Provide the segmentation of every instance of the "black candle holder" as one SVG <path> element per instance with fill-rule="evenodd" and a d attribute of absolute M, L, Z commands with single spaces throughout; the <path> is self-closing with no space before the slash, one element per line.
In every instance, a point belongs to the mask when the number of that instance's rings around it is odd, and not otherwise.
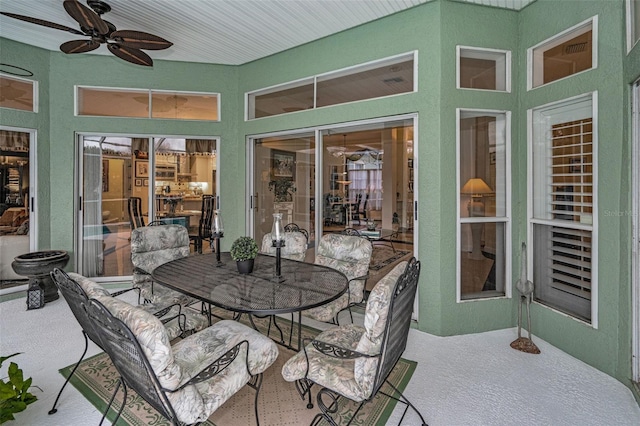
<path fill-rule="evenodd" d="M 216 262 L 217 260 L 216 267 L 220 267 L 224 264 L 221 262 L 220 253 L 220 239 L 224 236 L 224 232 L 213 232 L 212 234 L 212 238 L 214 238 L 215 242 Z"/>
<path fill-rule="evenodd" d="M 276 274 L 273 281 L 280 283 L 285 280 L 281 274 L 281 250 L 285 245 L 285 240 L 272 240 L 272 246 L 276 248 Z"/>

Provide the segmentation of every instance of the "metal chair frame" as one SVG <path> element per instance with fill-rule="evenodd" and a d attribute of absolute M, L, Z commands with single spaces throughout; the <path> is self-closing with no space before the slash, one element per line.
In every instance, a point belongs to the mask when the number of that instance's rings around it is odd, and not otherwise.
<path fill-rule="evenodd" d="M 405 405 L 405 409 L 399 423 L 400 425 L 409 408 L 413 409 L 421 419 L 422 425 L 426 426 L 426 422 L 422 415 L 410 401 L 394 386 L 388 381 L 388 377 L 406 348 L 411 321 L 411 317 L 420 271 L 420 262 L 413 257 L 409 262 L 404 272 L 398 279 L 395 285 L 383 336 L 380 352 L 374 355 L 364 354 L 356 351 L 313 339 L 308 339 L 315 349 L 328 357 L 343 359 L 353 359 L 363 357 L 374 357 L 378 358 L 377 370 L 371 395 L 366 399 L 362 401 L 347 425 L 351 423 L 364 404 L 371 401 L 378 392 Z M 328 388 L 322 388 L 317 395 L 317 404 L 320 411 L 314 418 L 311 425 L 317 425 L 324 420 L 333 426 L 339 426 L 331 416 L 336 413 L 338 409 L 339 399 L 345 397 Z M 296 381 L 296 387 L 303 400 L 307 398 L 307 408 L 312 408 L 311 395 L 311 388 L 315 383 L 307 378 Z M 382 392 L 381 387 L 385 383 L 392 388 L 392 394 Z M 307 360 L 307 369 L 309 364 L 306 343 L 303 349 Z M 329 402 L 325 402 L 324 397 L 328 398 Z"/>
<path fill-rule="evenodd" d="M 83 353 L 67 378 L 59 391 L 52 407 L 48 414 L 54 414 L 58 411 L 56 407 L 63 391 L 84 358 L 88 350 L 89 340 L 95 343 L 100 349 L 104 350 L 98 331 L 95 329 L 95 325 L 87 315 L 84 306 L 88 304 L 90 299 L 80 285 L 60 269 L 56 268 L 50 274 L 69 306 L 73 314 L 81 327 L 85 342 Z M 160 319 L 164 324 L 178 317 L 180 328 L 185 334 L 185 316 L 181 313 L 181 305 L 175 304 L 162 309 L 152 314 Z M 163 318 L 174 306 L 178 306 L 178 314 L 167 318 Z M 110 293 L 113 298 L 135 289 L 131 288 L 112 293 Z"/>
<path fill-rule="evenodd" d="M 242 340 L 187 381 L 175 389 L 167 389 L 162 387 L 135 335 L 127 325 L 116 317 L 98 301 L 90 298 L 90 304 L 86 306 L 88 317 L 98 325 L 97 329 L 105 351 L 110 357 L 120 376 L 116 391 L 123 385 L 124 400 L 112 424 L 116 424 L 126 403 L 128 388 L 132 389 L 141 397 L 174 425 L 182 425 L 178 419 L 174 409 L 167 395 L 181 390 L 187 386 L 192 385 L 208 380 L 224 371 L 238 356 L 243 346 L 245 347 L 245 365 L 251 378 L 247 384 L 256 390 L 256 394 L 254 404 L 257 424 L 259 425 L 258 408 L 258 395 L 262 384 L 263 374 L 251 375 L 248 362 L 249 344 L 248 340 Z M 103 415 L 102 423 L 113 401 L 113 396 Z"/>

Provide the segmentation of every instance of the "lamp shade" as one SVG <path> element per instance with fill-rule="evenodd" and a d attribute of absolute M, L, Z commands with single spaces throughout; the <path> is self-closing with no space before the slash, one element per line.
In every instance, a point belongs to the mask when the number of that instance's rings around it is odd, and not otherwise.
<path fill-rule="evenodd" d="M 462 194 L 468 194 L 479 197 L 485 194 L 491 194 L 493 193 L 492 189 L 488 186 L 484 180 L 480 178 L 470 178 L 465 184 L 462 188 L 461 191 Z"/>

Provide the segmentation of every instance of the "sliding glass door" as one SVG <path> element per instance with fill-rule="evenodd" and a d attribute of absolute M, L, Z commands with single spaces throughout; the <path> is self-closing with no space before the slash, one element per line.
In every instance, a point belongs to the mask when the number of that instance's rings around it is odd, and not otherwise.
<path fill-rule="evenodd" d="M 299 227 L 308 230 L 310 243 L 315 240 L 316 197 L 314 197 L 316 172 L 316 145 L 314 132 L 305 132 L 299 134 L 267 137 L 254 139 L 253 158 L 253 187 L 251 199 L 253 231 L 254 238 L 260 243 L 264 235 L 271 231 L 274 213 L 282 213 L 283 224 L 296 223 Z"/>
<path fill-rule="evenodd" d="M 282 213 L 284 223 L 294 223 L 310 232 L 308 260 L 314 260 L 317 235 L 342 232 L 347 228 L 353 228 L 372 239 L 379 255 L 390 259 L 413 253 L 413 237 L 415 217 L 413 117 L 404 119 L 392 119 L 305 130 L 298 133 L 250 138 L 252 179 L 250 223 L 254 237 L 259 243 L 273 225 L 273 213 Z"/>
<path fill-rule="evenodd" d="M 80 135 L 79 140 L 79 189 L 81 202 L 78 213 L 78 264 L 82 274 L 88 277 L 119 277 L 132 275 L 132 266 L 130 260 L 130 236 L 133 228 L 155 221 L 180 224 L 188 228 L 190 233 L 197 234 L 203 194 L 211 194 L 217 197 L 217 141 L 213 139 L 195 139 L 160 137 L 155 138 L 118 136 Z M 141 218 L 136 218 L 132 207 L 134 202 L 140 205 Z"/>

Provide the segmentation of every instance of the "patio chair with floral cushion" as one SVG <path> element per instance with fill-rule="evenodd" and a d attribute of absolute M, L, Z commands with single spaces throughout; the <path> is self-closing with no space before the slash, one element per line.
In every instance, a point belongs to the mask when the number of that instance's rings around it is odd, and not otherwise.
<path fill-rule="evenodd" d="M 298 231 L 292 232 L 284 232 L 283 236 L 285 242 L 285 246 L 281 248 L 281 257 L 299 261 L 304 261 L 305 259 L 307 248 L 307 239 L 304 234 Z M 272 233 L 268 233 L 263 236 L 260 253 L 276 256 L 276 249 L 272 244 Z"/>
<path fill-rule="evenodd" d="M 85 341 L 84 351 L 60 390 L 49 414 L 53 414 L 57 412 L 56 406 L 64 389 L 87 353 L 89 339 L 95 343 L 102 349 L 102 345 L 92 323 L 86 315 L 84 307 L 90 298 L 100 297 L 105 298 L 112 298 L 131 290 L 129 289 L 111 293 L 99 284 L 81 275 L 74 273 L 68 273 L 56 268 L 50 275 L 68 304 L 72 312 L 82 328 Z M 163 307 L 153 304 L 147 304 L 140 307 L 160 319 L 165 328 L 170 339 L 174 339 L 180 336 L 184 336 L 209 326 L 207 317 L 199 313 L 190 311 L 178 304 L 174 304 Z"/>
<path fill-rule="evenodd" d="M 338 411 L 341 397 L 360 403 L 348 424 L 355 419 L 361 407 L 379 393 L 404 404 L 405 408 L 400 424 L 410 406 L 418 415 L 423 425 L 427 425 L 421 414 L 401 392 L 387 380 L 389 375 L 405 350 L 410 327 L 412 310 L 420 271 L 420 262 L 413 258 L 408 262 L 401 262 L 376 284 L 368 299 L 365 314 L 364 327 L 352 324 L 331 328 L 321 333 L 284 364 L 282 374 L 285 380 L 295 382 L 302 399 L 307 399 L 307 408 L 312 408 L 311 389 L 315 383 L 323 388 L 317 393 L 317 404 L 320 410 L 311 424 L 316 425 L 324 420 L 334 426 L 339 423 L 330 416 Z M 389 393 L 380 389 L 386 383 L 389 389 Z M 346 419 L 339 419 L 341 424 Z"/>
<path fill-rule="evenodd" d="M 151 275 L 158 266 L 171 261 L 189 256 L 190 252 L 190 244 L 188 230 L 183 226 L 174 224 L 140 227 L 131 232 L 131 260 L 134 267 L 132 281 L 133 287 L 140 289 L 140 296 L 144 301 L 164 305 L 176 303 L 183 305 L 189 305 L 199 302 L 193 298 L 160 285 L 154 285 Z"/>
<path fill-rule="evenodd" d="M 171 345 L 167 331 L 156 317 L 145 311 L 114 298 L 99 297 L 91 300 L 87 308 L 88 316 L 96 323 L 99 336 L 105 350 L 120 375 L 116 392 L 122 383 L 124 390 L 124 400 L 122 406 L 126 404 L 128 389 L 132 389 L 143 399 L 173 424 L 194 424 L 203 422 L 226 401 L 247 384 L 256 390 L 254 403 L 256 422 L 259 426 L 258 397 L 264 372 L 278 357 L 278 348 L 271 339 L 236 321 L 226 320 L 220 321 Z M 113 423 L 118 421 L 119 413 Z"/>
<path fill-rule="evenodd" d="M 303 311 L 303 315 L 318 321 L 338 324 L 338 314 L 343 310 L 348 309 L 352 321 L 351 307 L 362 302 L 364 298 L 364 289 L 372 253 L 372 244 L 368 239 L 356 236 L 336 234 L 324 234 L 320 240 L 316 254 L 315 263 L 335 269 L 345 274 L 349 282 L 348 291 L 337 299 L 327 304 L 309 310 Z"/>

